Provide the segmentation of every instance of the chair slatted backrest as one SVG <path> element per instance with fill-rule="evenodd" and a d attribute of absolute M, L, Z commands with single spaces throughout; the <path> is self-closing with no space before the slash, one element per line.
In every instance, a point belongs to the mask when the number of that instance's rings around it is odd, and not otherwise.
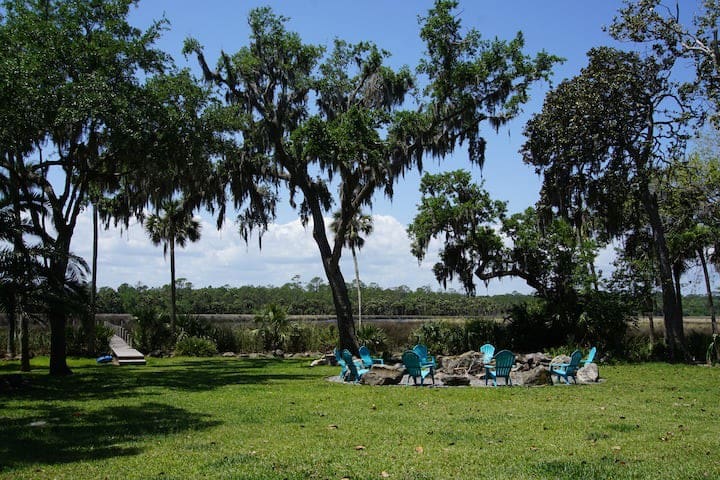
<path fill-rule="evenodd" d="M 483 355 L 483 364 L 488 364 L 491 362 L 493 355 L 494 357 L 495 348 L 493 345 L 489 344 L 485 344 L 480 347 L 480 351 Z"/>
<path fill-rule="evenodd" d="M 372 367 L 373 363 L 373 362 L 369 349 L 365 346 L 364 345 L 359 348 L 359 352 L 363 365 L 368 368 Z"/>
<path fill-rule="evenodd" d="M 342 351 L 342 356 L 347 366 L 349 373 L 348 380 L 353 381 L 358 381 L 364 371 L 360 372 L 357 367 L 349 350 L 346 349 Z"/>
<path fill-rule="evenodd" d="M 584 361 L 584 365 L 588 365 L 588 364 L 593 362 L 596 354 L 596 347 L 592 347 L 589 352 L 588 355 L 588 356 Z"/>
<path fill-rule="evenodd" d="M 515 363 L 515 354 L 508 350 L 502 350 L 495 355 L 495 375 L 498 377 L 508 377 L 511 370 Z"/>
<path fill-rule="evenodd" d="M 565 371 L 566 371 L 567 376 L 571 376 L 574 377 L 579 367 L 580 362 L 582 358 L 582 352 L 579 350 L 575 350 L 570 357 L 571 359 Z"/>
<path fill-rule="evenodd" d="M 426 346 L 422 344 L 418 344 L 413 347 L 412 351 L 416 353 L 420 359 L 421 365 L 424 366 L 432 366 L 434 369 L 436 365 L 434 357 L 430 355 Z"/>
<path fill-rule="evenodd" d="M 341 368 L 341 371 L 340 376 L 343 380 L 345 378 L 348 371 L 348 368 L 346 363 L 344 359 L 343 360 L 342 352 L 337 348 L 335 348 L 334 351 L 335 357 L 338 364 Z"/>
<path fill-rule="evenodd" d="M 344 360 L 342 356 L 342 354 L 340 350 L 336 348 L 335 350 L 334 348 L 334 352 L 336 360 L 340 366 L 345 367 L 346 365 Z"/>
<path fill-rule="evenodd" d="M 428 354 L 428 350 L 426 346 L 421 344 L 418 344 L 413 347 L 412 351 L 416 353 L 420 359 L 421 363 L 422 362 L 426 361 Z"/>
<path fill-rule="evenodd" d="M 422 372 L 421 361 L 419 356 L 414 350 L 408 350 L 403 353 L 402 358 L 403 363 L 408 371 L 408 374 L 412 377 L 422 377 Z"/>

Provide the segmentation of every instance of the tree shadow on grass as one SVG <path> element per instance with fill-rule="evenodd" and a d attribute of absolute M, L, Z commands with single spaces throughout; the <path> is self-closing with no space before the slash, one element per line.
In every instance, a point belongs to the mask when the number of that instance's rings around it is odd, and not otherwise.
<path fill-rule="evenodd" d="M 574 480 L 588 478 L 611 478 L 615 479 L 630 478 L 637 478 L 638 473 L 633 465 L 619 456 L 601 456 L 590 461 L 582 460 L 553 460 L 539 463 L 536 465 L 533 473 L 537 473 L 540 478 L 550 478 L 560 480 Z"/>
<path fill-rule="evenodd" d="M 102 399 L 121 396 L 127 397 L 160 395 L 152 392 L 152 387 L 165 388 L 192 392 L 212 390 L 230 385 L 250 385 L 281 381 L 287 382 L 313 379 L 317 376 L 304 374 L 296 370 L 288 371 L 280 359 L 228 359 L 215 358 L 206 360 L 192 359 L 140 366 L 88 365 L 73 367 L 74 374 L 67 377 L 59 378 L 42 375 L 35 375 L 31 378 L 29 387 L 8 394 L 14 399 L 51 400 L 85 400 Z"/>
<path fill-rule="evenodd" d="M 3 440 L 0 444 L 0 474 L 23 466 L 72 463 L 78 461 L 90 461 L 140 454 L 143 448 L 129 445 L 130 442 L 140 442 L 150 437 L 189 431 L 205 430 L 221 423 L 210 419 L 210 415 L 194 413 L 168 405 L 150 402 L 134 406 L 107 407 L 96 411 L 80 411 L 73 408 L 44 405 L 26 411 L 28 415 L 21 418 L 0 418 L 0 429 L 3 433 Z"/>

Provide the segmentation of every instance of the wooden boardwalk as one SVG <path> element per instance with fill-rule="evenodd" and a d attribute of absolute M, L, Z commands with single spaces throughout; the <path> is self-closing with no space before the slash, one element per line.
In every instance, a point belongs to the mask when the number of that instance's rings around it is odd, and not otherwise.
<path fill-rule="evenodd" d="M 110 340 L 110 346 L 113 357 L 113 363 L 120 365 L 145 365 L 146 363 L 144 355 L 136 349 L 132 348 L 118 335 L 113 335 Z"/>

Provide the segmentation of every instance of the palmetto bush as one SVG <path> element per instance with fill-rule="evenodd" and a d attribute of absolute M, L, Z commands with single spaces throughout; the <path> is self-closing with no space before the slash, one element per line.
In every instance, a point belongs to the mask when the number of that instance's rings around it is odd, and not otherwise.
<path fill-rule="evenodd" d="M 372 352 L 376 352 L 378 353 L 386 351 L 388 346 L 388 337 L 386 332 L 380 327 L 373 324 L 365 323 L 358 329 L 357 334 L 359 343 L 368 347 Z"/>
<path fill-rule="evenodd" d="M 209 357 L 213 356 L 217 354 L 217 346 L 211 339 L 192 336 L 184 336 L 177 341 L 174 352 L 175 356 Z"/>

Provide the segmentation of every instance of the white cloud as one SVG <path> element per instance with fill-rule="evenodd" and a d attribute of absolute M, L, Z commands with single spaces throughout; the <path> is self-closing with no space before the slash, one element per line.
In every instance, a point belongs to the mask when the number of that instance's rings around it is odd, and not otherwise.
<path fill-rule="evenodd" d="M 280 224 L 272 224 L 262 238 L 262 250 L 258 245 L 258 236 L 254 234 L 247 244 L 242 240 L 233 223 L 227 223 L 218 232 L 213 219 L 203 218 L 201 240 L 176 251 L 176 274 L 178 278 L 185 278 L 195 286 L 283 285 L 299 274 L 303 283 L 317 276 L 326 281 L 310 225 L 305 229 L 298 220 Z M 440 288 L 432 272 L 432 266 L 437 260 L 439 241 L 432 241 L 426 257 L 420 264 L 410 253 L 410 242 L 404 225 L 391 215 L 374 215 L 374 232 L 367 237 L 365 245 L 358 255 L 361 280 L 365 283 L 376 283 L 383 287 L 407 286 L 412 289 L 428 286 L 434 289 Z M 162 246 L 155 247 L 150 242 L 141 225 L 135 223 L 126 229 L 113 228 L 99 233 L 98 285 L 115 287 L 123 283 L 157 286 L 169 283 L 169 260 L 163 257 Z M 73 252 L 90 261 L 92 253 L 92 221 L 88 211 L 80 216 L 72 246 Z M 515 290 L 528 291 L 522 282 L 494 282 L 487 291 L 481 287 L 478 294 L 488 294 Z M 347 282 L 355 280 L 351 252 L 345 249 L 340 265 Z"/>

